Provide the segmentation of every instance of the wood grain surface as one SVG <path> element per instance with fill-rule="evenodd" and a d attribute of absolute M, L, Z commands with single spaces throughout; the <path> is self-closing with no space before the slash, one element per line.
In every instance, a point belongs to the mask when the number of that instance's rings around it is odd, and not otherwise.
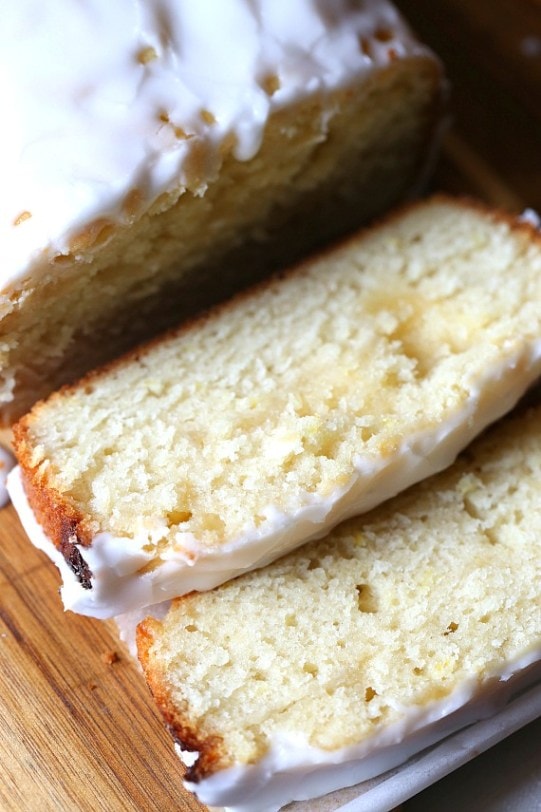
<path fill-rule="evenodd" d="M 113 626 L 63 612 L 58 594 L 59 578 L 55 568 L 27 542 L 11 506 L 0 512 L 0 812 L 50 812 L 149 810 L 184 812 L 204 809 L 181 788 L 181 768 L 170 741 L 155 711 L 142 678 L 116 638 Z M 541 3 L 534 0 L 397 0 L 397 4 L 445 62 L 452 87 L 450 125 L 431 188 L 470 194 L 516 212 L 528 206 L 541 210 Z M 415 800 L 406 807 L 415 812 Z"/>
<path fill-rule="evenodd" d="M 106 810 L 197 810 L 203 808 L 192 798 L 182 793 L 180 763 L 149 699 L 145 683 L 116 639 L 112 626 L 62 611 L 58 593 L 59 578 L 54 568 L 26 541 L 12 507 L 3 510 L 0 521 L 0 727 L 0 809 L 4 812 L 27 810 L 64 812 Z"/>

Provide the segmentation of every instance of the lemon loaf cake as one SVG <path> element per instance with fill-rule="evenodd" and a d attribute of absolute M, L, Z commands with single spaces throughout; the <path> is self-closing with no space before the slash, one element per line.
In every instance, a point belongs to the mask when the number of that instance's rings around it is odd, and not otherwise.
<path fill-rule="evenodd" d="M 27 410 L 33 401 L 164 324 L 194 310 L 286 256 L 294 256 L 314 243 L 371 217 L 411 189 L 421 173 L 439 116 L 443 76 L 437 59 L 416 41 L 387 0 L 294 0 L 234 0 L 212 1 L 92 0 L 83 4 L 52 0 L 45 11 L 38 0 L 3 4 L 0 13 L 0 103 L 10 113 L 0 152 L 1 197 L 0 202 L 0 417 L 6 422 Z"/>
<path fill-rule="evenodd" d="M 539 509 L 539 483 L 541 472 L 541 412 L 540 408 L 495 426 L 447 471 L 421 483 L 365 517 L 357 517 L 336 528 L 326 539 L 307 545 L 277 562 L 204 594 L 195 593 L 173 601 L 164 619 L 148 618 L 139 625 L 137 635 L 140 657 L 149 685 L 175 738 L 190 758 L 186 784 L 205 803 L 251 812 L 270 812 L 293 799 L 304 799 L 365 780 L 398 764 L 454 730 L 496 712 L 512 695 L 541 678 L 541 515 Z"/>
<path fill-rule="evenodd" d="M 63 571 L 65 607 L 102 618 L 195 590 L 209 589 L 239 573 L 267 563 L 309 539 L 326 533 L 343 518 L 366 511 L 409 485 L 447 466 L 479 430 L 511 408 L 541 371 L 541 235 L 528 223 L 516 222 L 460 200 L 436 198 L 410 206 L 341 245 L 256 288 L 36 405 L 13 429 L 21 473 L 12 477 L 12 499 L 33 542 L 47 549 Z"/>

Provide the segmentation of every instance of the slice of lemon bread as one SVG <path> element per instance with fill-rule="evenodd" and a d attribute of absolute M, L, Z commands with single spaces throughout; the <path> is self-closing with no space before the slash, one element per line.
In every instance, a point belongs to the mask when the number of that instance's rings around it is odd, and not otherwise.
<path fill-rule="evenodd" d="M 164 619 L 148 618 L 138 627 L 138 647 L 146 678 L 176 740 L 189 754 L 188 786 L 203 802 L 251 812 L 270 812 L 289 800 L 310 798 L 382 773 L 452 731 L 497 711 L 512 694 L 541 677 L 541 513 L 538 508 L 541 471 L 541 407 L 492 428 L 448 470 L 427 480 L 364 517 L 348 520 L 323 540 L 309 544 L 258 572 L 251 573 L 210 592 L 175 599 Z"/>
<path fill-rule="evenodd" d="M 476 433 L 513 406 L 541 370 L 541 236 L 528 224 L 514 222 L 463 201 L 438 198 L 414 205 L 334 249 L 310 261 L 39 404 L 15 426 L 15 445 L 26 493 L 13 487 L 13 498 L 36 544 L 47 545 L 25 509 L 26 497 L 64 572 L 64 605 L 79 612 L 105 617 L 191 591 L 210 588 L 245 570 L 266 564 L 311 538 L 325 534 L 342 519 L 367 510 L 424 477 L 447 466 Z"/>
<path fill-rule="evenodd" d="M 52 0 L 45 15 L 39 0 L 22 0 L 0 6 L 0 106 L 10 113 L 0 152 L 0 413 L 4 422 L 23 413 L 38 399 L 135 340 L 219 297 L 285 256 L 290 259 L 331 234 L 353 228 L 407 194 L 418 181 L 441 117 L 442 71 L 437 59 L 417 41 L 388 0 L 299 0 L 293 4 L 271 0 L 198 0 L 195 4 L 173 0 L 94 0 L 89 4 Z"/>

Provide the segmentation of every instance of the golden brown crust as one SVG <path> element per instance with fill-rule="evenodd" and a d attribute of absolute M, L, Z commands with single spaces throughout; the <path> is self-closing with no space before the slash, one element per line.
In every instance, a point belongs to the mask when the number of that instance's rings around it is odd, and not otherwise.
<path fill-rule="evenodd" d="M 23 485 L 28 501 L 38 522 L 47 536 L 62 554 L 84 589 L 91 588 L 92 574 L 82 555 L 80 548 L 91 546 L 92 534 L 85 525 L 84 517 L 69 504 L 58 491 L 47 483 L 46 476 L 32 462 L 31 442 L 28 438 L 30 420 L 24 419 L 15 426 L 13 432 L 13 446 L 20 465 Z"/>
<path fill-rule="evenodd" d="M 166 725 L 176 743 L 184 750 L 199 753 L 198 759 L 187 771 L 185 778 L 190 782 L 197 783 L 209 776 L 232 765 L 226 754 L 222 737 L 218 735 L 208 735 L 202 736 L 197 727 L 173 701 L 163 674 L 152 659 L 151 650 L 155 638 L 155 634 L 161 627 L 161 622 L 149 616 L 139 624 L 136 631 L 136 639 L 139 659 L 143 669 L 148 686 L 159 709 Z"/>

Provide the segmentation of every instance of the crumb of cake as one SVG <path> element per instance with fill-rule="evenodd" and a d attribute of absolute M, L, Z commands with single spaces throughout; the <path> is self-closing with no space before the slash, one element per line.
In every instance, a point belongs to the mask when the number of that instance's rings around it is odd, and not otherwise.
<path fill-rule="evenodd" d="M 145 65 L 157 59 L 158 55 L 156 51 L 153 47 L 149 46 L 140 50 L 137 55 L 137 59 L 139 63 Z"/>
<path fill-rule="evenodd" d="M 112 665 L 119 660 L 119 656 L 117 652 L 113 650 L 104 652 L 101 656 L 101 658 L 104 663 L 108 665 Z"/>
<path fill-rule="evenodd" d="M 274 95 L 281 87 L 280 78 L 275 74 L 268 74 L 262 79 L 261 84 L 262 89 L 270 96 Z"/>
<path fill-rule="evenodd" d="M 182 127 L 176 126 L 174 128 L 174 133 L 176 138 L 180 140 L 187 140 L 193 137 L 193 136 L 187 133 Z"/>
<path fill-rule="evenodd" d="M 376 691 L 370 686 L 368 686 L 365 691 L 365 701 L 369 703 L 372 699 L 378 695 Z"/>
<path fill-rule="evenodd" d="M 201 109 L 200 116 L 203 122 L 209 125 L 215 124 L 217 120 L 215 116 L 209 111 L 205 109 Z"/>
<path fill-rule="evenodd" d="M 458 628 L 458 624 L 454 622 L 450 622 L 448 626 L 446 631 L 444 632 L 444 636 L 446 636 L 450 634 L 455 632 Z"/>
<path fill-rule="evenodd" d="M 174 125 L 170 118 L 169 114 L 163 110 L 158 113 L 158 118 L 162 123 L 171 125 L 174 134 L 177 139 L 182 140 L 187 140 L 194 137 L 189 133 L 183 128 L 177 125 Z"/>
<path fill-rule="evenodd" d="M 16 217 L 14 221 L 14 225 L 17 226 L 21 224 L 23 222 L 31 218 L 32 214 L 28 211 L 24 210 Z"/>

